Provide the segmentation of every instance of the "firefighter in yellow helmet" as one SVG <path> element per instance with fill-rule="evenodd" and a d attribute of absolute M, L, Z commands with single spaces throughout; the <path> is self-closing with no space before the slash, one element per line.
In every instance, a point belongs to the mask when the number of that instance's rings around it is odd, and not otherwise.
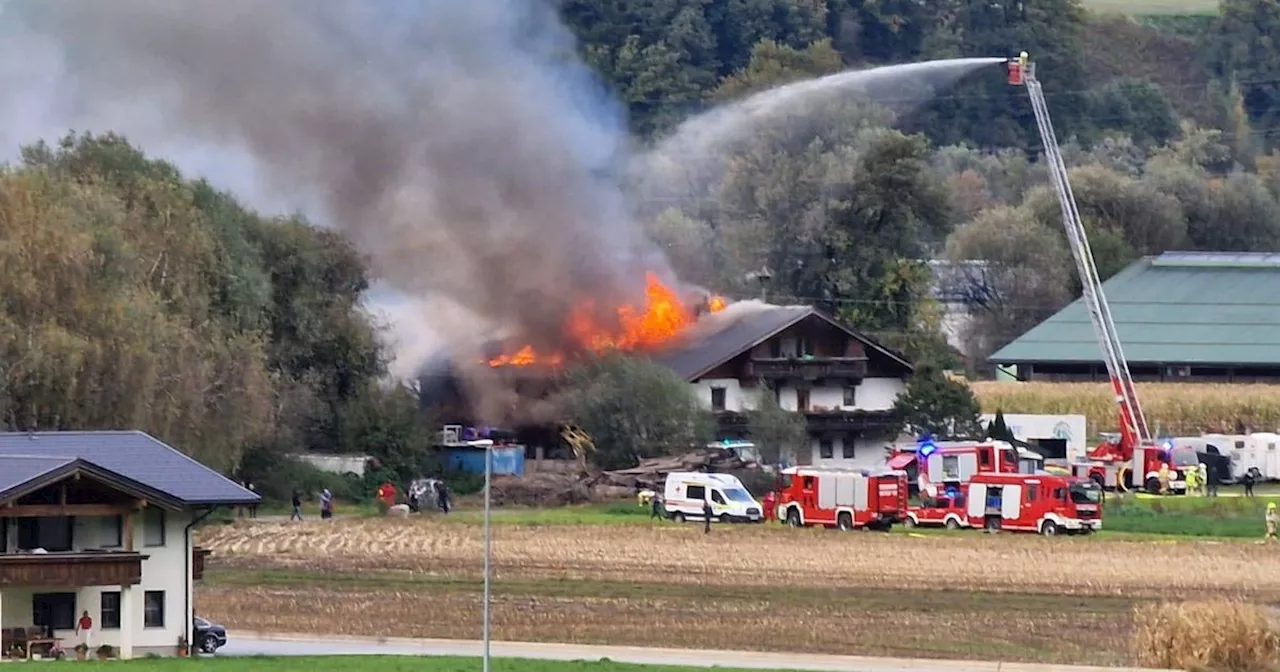
<path fill-rule="evenodd" d="M 1186 490 L 1185 494 L 1190 495 L 1195 494 L 1199 494 L 1198 478 L 1199 478 L 1198 470 L 1194 468 L 1185 469 L 1185 480 Z"/>
<path fill-rule="evenodd" d="M 1020 52 L 1018 59 L 1018 62 L 1021 67 L 1025 68 L 1029 62 L 1029 54 L 1025 50 Z"/>
<path fill-rule="evenodd" d="M 1280 522 L 1280 513 L 1277 512 L 1277 505 L 1275 501 L 1272 501 L 1267 504 L 1266 514 L 1265 518 L 1267 531 L 1264 540 L 1268 542 L 1275 542 L 1277 539 L 1277 523 Z"/>

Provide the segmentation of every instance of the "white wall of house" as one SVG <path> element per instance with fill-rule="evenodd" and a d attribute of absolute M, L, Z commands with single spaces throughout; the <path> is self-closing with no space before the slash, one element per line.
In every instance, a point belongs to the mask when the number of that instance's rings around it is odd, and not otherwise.
<path fill-rule="evenodd" d="M 185 528 L 192 520 L 192 514 L 164 511 L 163 540 L 158 533 L 159 527 L 146 514 L 138 514 L 134 526 L 134 550 L 148 556 L 142 563 L 142 582 L 136 586 L 6 588 L 0 592 L 0 628 L 32 626 L 33 614 L 33 594 L 76 592 L 76 620 L 86 609 L 95 624 L 90 647 L 95 648 L 105 643 L 119 648 L 129 638 L 135 658 L 151 653 L 171 656 L 193 615 L 188 607 L 192 604 L 190 567 L 185 558 L 187 546 L 183 538 Z M 115 519 L 102 517 L 77 517 L 73 532 L 73 550 L 116 549 Z M 121 592 L 120 628 L 103 628 L 102 597 L 103 592 Z M 163 626 L 154 627 L 145 626 L 146 593 L 151 591 L 163 592 Z M 55 636 L 64 638 L 64 648 L 69 651 L 79 642 L 73 630 L 55 630 Z M 16 530 L 9 533 L 10 551 L 16 544 Z"/>
<path fill-rule="evenodd" d="M 695 395 L 701 405 L 708 409 L 712 409 L 713 389 L 718 388 L 725 390 L 725 397 L 724 410 L 738 412 L 753 410 L 757 407 L 759 389 L 744 389 L 738 379 L 728 378 L 706 378 L 692 383 Z"/>
<path fill-rule="evenodd" d="M 851 439 L 847 437 L 835 437 L 830 440 L 831 451 L 829 458 L 823 455 L 822 439 L 811 439 L 810 446 L 811 455 L 810 464 L 816 466 L 824 466 L 854 468 L 871 468 L 882 467 L 886 460 L 886 452 L 884 448 L 889 442 L 882 439 Z"/>

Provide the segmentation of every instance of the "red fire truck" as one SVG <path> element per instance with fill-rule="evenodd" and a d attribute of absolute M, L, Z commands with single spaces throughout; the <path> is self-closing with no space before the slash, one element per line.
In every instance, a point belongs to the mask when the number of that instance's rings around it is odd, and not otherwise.
<path fill-rule="evenodd" d="M 1088 533 L 1101 529 L 1103 492 L 1101 486 L 1091 479 L 1040 474 L 979 473 L 967 485 L 967 516 L 969 526 L 978 528 L 1032 532 L 1049 536 L 1064 532 L 1068 534 Z"/>
<path fill-rule="evenodd" d="M 783 481 L 778 502 L 778 518 L 791 527 L 819 525 L 847 530 L 857 528 L 888 531 L 893 525 L 906 519 L 908 500 L 908 482 L 905 472 L 893 470 L 877 471 L 814 467 L 793 467 L 781 471 Z"/>
<path fill-rule="evenodd" d="M 1059 201 L 1069 245 L 1082 284 L 1082 296 L 1102 352 L 1119 412 L 1119 434 L 1092 449 L 1085 458 L 1072 464 L 1073 475 L 1089 479 L 1101 486 L 1121 490 L 1126 488 L 1158 490 L 1160 468 L 1169 462 L 1168 447 L 1159 445 L 1152 439 L 1088 242 L 1086 231 L 1069 184 L 1068 174 L 1049 115 L 1041 85 L 1036 75 L 1036 67 L 1025 51 L 1007 62 L 1009 85 L 1026 87 L 1045 151 L 1044 157 Z"/>
<path fill-rule="evenodd" d="M 935 497 L 923 496 L 920 506 L 910 506 L 904 524 L 907 528 L 922 527 L 944 527 L 949 530 L 954 530 L 969 527 L 969 521 L 967 511 L 967 485 L 950 486 Z"/>
<path fill-rule="evenodd" d="M 921 496 L 929 495 L 937 498 L 947 489 L 967 482 L 978 472 L 1017 473 L 1029 473 L 1036 470 L 1031 464 L 1037 456 L 1025 454 L 1007 442 L 991 440 L 985 441 L 936 441 L 926 440 L 915 446 L 900 448 L 891 456 L 886 465 L 889 469 L 905 471 L 918 487 Z"/>

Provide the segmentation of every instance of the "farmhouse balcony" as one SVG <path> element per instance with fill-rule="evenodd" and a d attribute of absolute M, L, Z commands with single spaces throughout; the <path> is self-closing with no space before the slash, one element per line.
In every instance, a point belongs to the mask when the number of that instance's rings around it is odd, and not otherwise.
<path fill-rule="evenodd" d="M 880 411 L 860 410 L 835 410 L 831 411 L 806 411 L 808 431 L 816 433 L 832 432 L 875 433 L 890 431 L 898 425 L 898 418 L 894 412 L 889 410 Z"/>
<path fill-rule="evenodd" d="M 893 411 L 843 410 L 806 411 L 807 428 L 811 433 L 844 432 L 856 434 L 886 432 L 895 428 L 899 421 Z M 718 427 L 720 434 L 745 437 L 750 417 L 745 413 L 726 411 L 716 414 Z"/>
<path fill-rule="evenodd" d="M 142 561 L 150 557 L 141 553 L 125 551 L 80 551 L 76 552 L 18 553 L 0 554 L 0 587 L 87 586 L 137 585 L 141 583 L 142 573 Z"/>
<path fill-rule="evenodd" d="M 769 380 L 813 380 L 829 378 L 860 380 L 866 377 L 868 364 L 865 357 L 799 357 L 765 358 L 754 357 L 747 362 L 745 377 L 757 377 Z"/>

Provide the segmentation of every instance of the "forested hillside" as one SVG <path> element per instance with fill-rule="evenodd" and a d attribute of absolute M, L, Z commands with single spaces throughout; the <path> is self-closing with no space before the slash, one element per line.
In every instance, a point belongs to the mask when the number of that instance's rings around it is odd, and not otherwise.
<path fill-rule="evenodd" d="M 1262 0 L 1223 0 L 1221 18 L 1196 12 L 1180 17 L 1168 3 L 1153 17 L 1089 12 L 1076 0 L 901 0 L 706 0 L 690 3 L 614 3 L 601 0 L 563 0 L 565 14 L 583 40 L 582 50 L 630 108 L 633 131 L 657 142 L 690 113 L 786 82 L 849 68 L 963 56 L 1008 56 L 1025 48 L 1036 61 L 1103 275 L 1111 275 L 1139 256 L 1174 249 L 1272 251 L 1280 247 L 1273 102 L 1278 53 L 1265 35 L 1280 28 L 1280 11 Z M 652 228 L 686 275 L 740 296 L 760 291 L 746 275 L 764 265 L 773 270 L 771 297 L 815 303 L 916 356 L 954 360 L 938 342 L 939 307 L 930 299 L 928 259 L 990 262 L 961 276 L 949 293 L 965 295 L 977 320 L 966 337 L 976 371 L 988 370 L 982 358 L 1079 295 L 1055 202 L 1036 160 L 1040 143 L 1024 90 L 1006 85 L 1001 67 L 974 74 L 943 92 L 922 91 L 913 105 L 876 100 L 809 111 L 805 124 L 779 124 L 734 147 L 722 177 L 693 191 L 677 207 L 651 207 Z"/>
<path fill-rule="evenodd" d="M 218 468 L 268 472 L 283 452 L 308 449 L 369 452 L 395 468 L 409 464 L 428 433 L 408 391 L 380 384 L 389 356 L 361 303 L 370 282 L 368 265 L 348 240 L 296 217 L 267 217 L 99 128 L 100 135 L 70 136 L 56 146 L 32 145 L 0 175 L 0 424 L 10 430 L 135 427 L 154 433 Z M 1171 249 L 1274 250 L 1280 248 L 1280 156 L 1276 153 L 1280 53 L 1268 35 L 1280 30 L 1280 9 L 1262 0 L 1223 0 L 1220 15 L 1139 17 L 1093 14 L 1071 0 L 560 0 L 564 20 L 578 37 L 581 54 L 625 107 L 639 148 L 657 146 L 692 115 L 783 83 L 858 67 L 964 56 L 1009 56 L 1025 48 L 1038 63 L 1100 268 L 1108 276 L 1138 256 Z M 988 262 L 951 290 L 967 295 L 975 319 L 970 367 L 983 372 L 985 356 L 1072 299 L 1077 289 L 1052 193 L 1037 159 L 1038 139 L 1024 90 L 1008 86 L 998 65 L 902 106 L 875 100 L 842 100 L 810 110 L 803 122 L 760 128 L 730 148 L 721 172 L 673 200 L 635 195 L 641 217 L 684 277 L 735 297 L 756 296 L 763 288 L 748 272 L 770 268 L 769 299 L 813 303 L 923 360 L 957 361 L 943 343 L 929 260 Z"/>

